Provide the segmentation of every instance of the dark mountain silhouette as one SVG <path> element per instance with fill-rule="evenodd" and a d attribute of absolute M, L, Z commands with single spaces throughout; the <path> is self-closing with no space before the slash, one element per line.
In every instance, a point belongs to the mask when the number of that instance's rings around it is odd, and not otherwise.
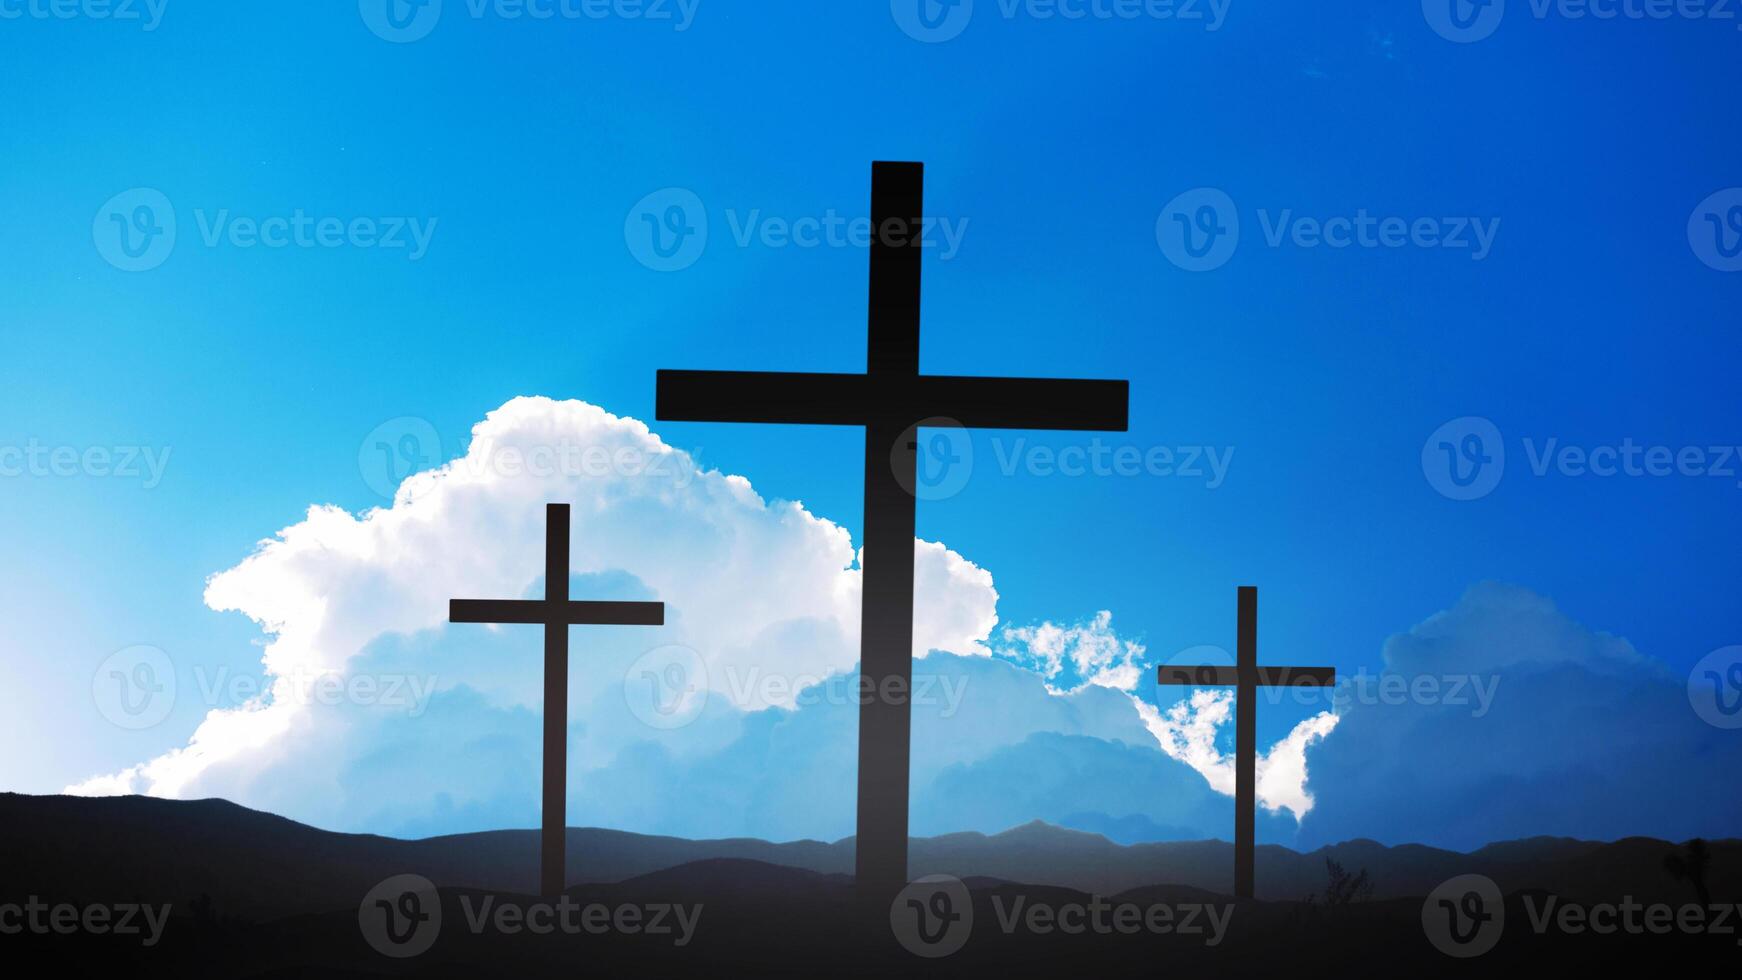
<path fill-rule="evenodd" d="M 752 840 L 692 841 L 599 830 L 570 829 L 571 883 L 561 899 L 578 908 L 681 904 L 697 909 L 701 925 L 686 943 L 623 932 L 534 934 L 473 927 L 494 910 L 537 905 L 539 848 L 532 831 L 490 832 L 411 841 L 324 831 L 221 801 L 0 796 L 4 866 L 0 868 L 0 902 L 171 904 L 170 924 L 153 947 L 116 937 L 31 930 L 5 937 L 9 948 L 76 962 L 80 975 L 123 972 L 186 976 L 574 975 L 581 966 L 598 975 L 936 976 L 1157 975 L 1277 973 L 1312 976 L 1386 971 L 1432 976 L 1466 973 L 1472 964 L 1443 956 L 1423 938 L 1423 897 L 1447 878 L 1472 872 L 1492 876 L 1506 895 L 1506 938 L 1479 962 L 1481 968 L 1616 968 L 1695 954 L 1739 960 L 1735 935 L 1568 935 L 1530 930 L 1530 900 L 1691 903 L 1686 847 L 1646 838 L 1600 843 L 1547 838 L 1499 843 L 1470 854 L 1355 840 L 1304 855 L 1278 846 L 1258 849 L 1260 901 L 1230 905 L 1231 846 L 1217 841 L 1121 846 L 1097 835 L 1033 823 L 996 835 L 954 834 L 911 842 L 913 874 L 950 873 L 964 879 L 973 911 L 972 940 L 945 960 L 921 960 L 895 945 L 891 934 L 866 935 L 851 875 L 851 841 L 774 843 Z M 1098 904 L 1105 906 L 1211 905 L 1227 913 L 1225 941 L 1151 932 L 1084 935 L 1019 927 L 1026 909 Z M 365 896 L 387 877 L 419 874 L 437 884 L 441 923 L 437 942 L 413 958 L 389 959 L 359 929 Z M 1742 899 L 1742 842 L 1711 841 L 1702 850 L 1703 885 L 1717 903 Z M 1376 883 L 1372 901 L 1326 902 L 1328 860 Z"/>
<path fill-rule="evenodd" d="M 228 915 L 257 920 L 347 906 L 384 877 L 412 870 L 444 887 L 536 894 L 539 847 L 535 830 L 495 831 L 411 840 L 325 831 L 221 800 L 173 801 L 139 797 L 86 798 L 0 794 L 0 822 L 13 842 L 30 842 L 10 854 L 0 888 L 96 897 L 151 892 L 180 899 L 205 894 Z M 1421 896 L 1455 874 L 1484 873 L 1507 891 L 1541 888 L 1573 899 L 1628 893 L 1640 901 L 1685 901 L 1690 887 L 1665 869 L 1665 861 L 1683 853 L 1681 845 L 1642 837 L 1607 843 L 1535 838 L 1493 844 L 1469 854 L 1415 845 L 1389 847 L 1367 839 L 1345 842 L 1303 854 L 1274 844 L 1258 847 L 1258 898 L 1296 902 L 1325 889 L 1327 859 L 1372 878 L 1375 899 Z M 1062 887 L 1108 896 L 1157 885 L 1184 886 L 1223 896 L 1231 891 L 1232 848 L 1222 840 L 1119 845 L 1099 835 L 1034 822 L 998 834 L 958 833 L 911 841 L 912 875 L 936 874 Z M 731 861 L 790 867 L 825 876 L 851 876 L 853 841 L 772 843 L 755 839 L 693 840 L 573 827 L 568 832 L 569 885 L 645 879 L 689 864 L 692 877 Z M 1715 895 L 1742 893 L 1742 841 L 1711 841 L 1707 888 Z"/>

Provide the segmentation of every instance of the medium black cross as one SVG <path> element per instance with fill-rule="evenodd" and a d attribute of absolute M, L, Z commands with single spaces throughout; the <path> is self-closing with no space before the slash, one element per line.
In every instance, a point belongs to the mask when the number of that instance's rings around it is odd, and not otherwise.
<path fill-rule="evenodd" d="M 1257 666 L 1257 588 L 1243 585 L 1238 591 L 1237 665 L 1232 668 L 1216 666 L 1161 666 L 1157 681 L 1162 685 L 1201 686 L 1232 686 L 1236 688 L 1236 736 L 1235 897 L 1253 898 L 1255 871 L 1256 775 L 1256 703 L 1258 686 L 1328 686 L 1335 683 L 1335 668 L 1265 667 Z"/>
<path fill-rule="evenodd" d="M 450 623 L 532 624 L 544 626 L 543 792 L 541 842 L 541 895 L 556 898 L 565 886 L 566 772 L 569 630 L 571 624 L 663 626 L 665 605 L 659 602 L 602 601 L 570 601 L 569 592 L 570 507 L 566 504 L 548 504 L 545 555 L 545 597 L 541 600 L 484 600 L 454 599 L 450 601 Z"/>
<path fill-rule="evenodd" d="M 864 575 L 862 585 L 861 691 L 859 743 L 856 857 L 857 888 L 870 914 L 887 916 L 888 904 L 907 883 L 911 685 L 914 599 L 915 427 L 927 420 L 945 419 L 969 427 L 1124 431 L 1127 427 L 1128 382 L 933 376 L 919 374 L 923 171 L 922 163 L 873 163 L 867 372 L 860 374 L 783 373 L 661 370 L 657 377 L 657 420 L 854 425 L 865 426 Z"/>

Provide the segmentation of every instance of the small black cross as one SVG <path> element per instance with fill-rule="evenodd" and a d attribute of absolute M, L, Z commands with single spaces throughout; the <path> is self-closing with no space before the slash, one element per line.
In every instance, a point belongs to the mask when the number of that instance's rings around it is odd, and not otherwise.
<path fill-rule="evenodd" d="M 450 600 L 450 622 L 542 625 L 544 629 L 543 795 L 541 841 L 541 895 L 557 897 L 565 885 L 567 706 L 568 702 L 569 625 L 664 625 L 664 603 L 657 602 L 603 601 L 574 601 L 569 599 L 570 505 L 548 504 L 545 561 L 545 597 L 541 600 Z"/>
<path fill-rule="evenodd" d="M 1232 668 L 1209 665 L 1197 666 L 1161 666 L 1157 677 L 1160 685 L 1197 686 L 1232 686 L 1236 688 L 1236 761 L 1235 894 L 1237 898 L 1253 898 L 1255 871 L 1256 775 L 1256 703 L 1258 686 L 1328 686 L 1335 683 L 1335 668 L 1265 667 L 1257 666 L 1257 588 L 1243 585 L 1238 591 L 1237 665 Z"/>

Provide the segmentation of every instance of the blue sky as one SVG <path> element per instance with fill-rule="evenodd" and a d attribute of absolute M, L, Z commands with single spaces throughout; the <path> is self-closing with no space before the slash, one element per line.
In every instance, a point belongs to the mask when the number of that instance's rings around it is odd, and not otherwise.
<path fill-rule="evenodd" d="M 278 7 L 170 0 L 157 23 L 24 16 L 0 21 L 0 74 L 14 91 L 1 130 L 0 446 L 143 447 L 169 454 L 160 479 L 22 474 L 0 480 L 2 712 L 33 748 L 0 761 L 4 788 L 45 793 L 182 746 L 212 704 L 185 696 L 151 729 L 117 729 L 92 708 L 92 674 L 112 651 L 147 643 L 186 663 L 261 677 L 260 628 L 201 599 L 207 582 L 316 505 L 385 506 L 358 460 L 377 425 L 406 416 L 428 421 L 447 460 L 465 452 L 470 427 L 518 395 L 579 399 L 650 424 L 667 443 L 859 535 L 861 443 L 851 430 L 653 423 L 654 370 L 666 367 L 849 371 L 863 369 L 865 250 L 737 242 L 743 224 L 863 214 L 872 159 L 924 160 L 929 211 L 957 222 L 959 249 L 926 256 L 922 367 L 932 373 L 1129 377 L 1132 424 L 1119 446 L 1233 449 L 1226 479 L 1001 473 L 1015 437 L 974 437 L 975 474 L 961 494 L 920 505 L 919 530 L 995 576 L 1000 626 L 1086 622 L 1102 609 L 1152 664 L 1200 644 L 1232 647 L 1234 586 L 1260 585 L 1265 659 L 1379 671 L 1386 644 L 1493 580 L 1548 598 L 1571 623 L 1622 638 L 1678 680 L 1711 652 L 1742 641 L 1734 604 L 1742 476 L 1602 476 L 1531 473 L 1529 446 L 1712 448 L 1742 443 L 1735 275 L 1703 261 L 1688 224 L 1708 196 L 1742 184 L 1742 139 L 1722 107 L 1742 40 L 1733 21 L 1543 18 L 1516 0 L 1490 38 L 1459 44 L 1437 34 L 1416 4 L 1231 4 L 1219 26 L 1171 18 L 1062 20 L 981 0 L 958 37 L 928 44 L 905 33 L 888 5 L 700 2 L 687 25 L 641 16 L 514 18 L 451 0 L 427 38 L 390 44 L 348 3 Z M 202 225 L 303 214 L 319 219 L 410 219 L 430 232 L 426 254 L 382 247 L 274 248 L 205 239 Z M 1442 424 L 1466 416 L 1491 420 L 1508 453 L 1504 479 L 1480 500 L 1450 500 L 1423 474 L 1422 447 Z M 1266 235 L 1278 221 L 1359 216 L 1493 229 L 1492 247 L 1313 247 Z M 1225 192 L 1241 224 L 1232 258 L 1209 272 L 1179 268 L 1157 238 L 1175 198 L 1201 187 Z M 161 191 L 178 221 L 174 250 L 155 269 L 126 273 L 104 258 L 102 208 L 137 187 Z M 710 225 L 706 250 L 687 268 L 661 273 L 638 260 L 632 229 L 638 203 L 669 187 L 693 192 Z M 1264 711 L 1264 740 L 1282 739 L 1316 707 Z M 402 815 L 353 821 L 380 829 L 457 826 Z M 1620 831 L 1672 832 L 1644 812 Z M 1029 436 L 1030 444 L 1086 445 L 1087 436 Z"/>

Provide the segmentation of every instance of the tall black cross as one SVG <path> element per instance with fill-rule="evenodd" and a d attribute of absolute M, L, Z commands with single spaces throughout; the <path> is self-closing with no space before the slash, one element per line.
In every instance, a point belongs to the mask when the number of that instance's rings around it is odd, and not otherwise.
<path fill-rule="evenodd" d="M 1245 585 L 1238 590 L 1237 665 L 1233 668 L 1214 666 L 1162 666 L 1157 679 L 1161 685 L 1203 686 L 1232 686 L 1236 688 L 1236 743 L 1235 892 L 1236 898 L 1253 898 L 1255 871 L 1256 775 L 1256 703 L 1258 686 L 1328 686 L 1335 683 L 1335 668 L 1265 667 L 1257 666 L 1257 588 Z"/>
<path fill-rule="evenodd" d="M 568 686 L 569 626 L 586 624 L 659 626 L 664 622 L 663 602 L 571 601 L 569 595 L 570 506 L 566 504 L 548 504 L 545 555 L 545 597 L 541 600 L 450 600 L 450 622 L 460 623 L 531 624 L 544 626 L 543 794 L 541 840 L 541 895 L 556 898 L 565 886 L 567 702 Z"/>
<path fill-rule="evenodd" d="M 856 866 L 858 889 L 870 915 L 887 915 L 887 905 L 906 884 L 909 797 L 911 650 L 913 640 L 916 425 L 940 417 L 971 428 L 1126 430 L 1128 382 L 933 376 L 919 374 L 923 164 L 877 162 L 872 177 L 868 370 L 861 374 L 738 372 L 661 370 L 657 378 L 657 420 L 854 425 L 865 426 L 864 576 L 862 584 L 861 697 L 858 775 Z"/>

